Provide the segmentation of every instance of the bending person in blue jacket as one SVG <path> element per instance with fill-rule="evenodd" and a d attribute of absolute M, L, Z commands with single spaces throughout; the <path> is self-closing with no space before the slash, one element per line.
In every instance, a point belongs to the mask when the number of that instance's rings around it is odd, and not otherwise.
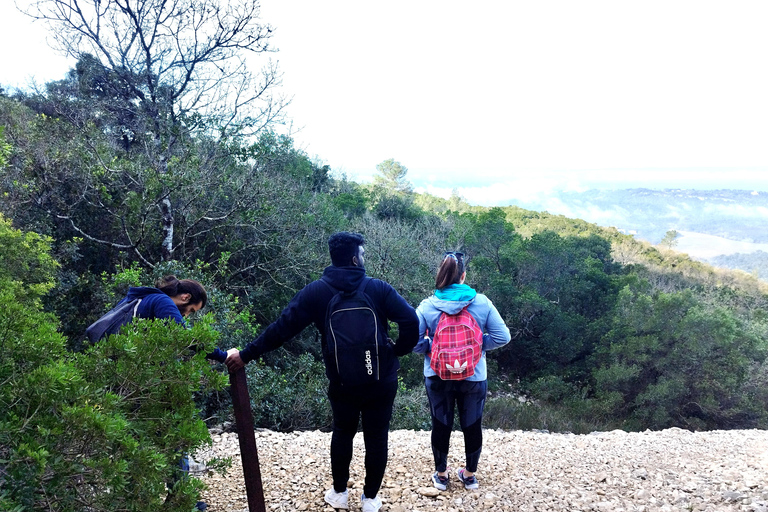
<path fill-rule="evenodd" d="M 207 302 L 207 292 L 200 282 L 190 279 L 178 279 L 173 274 L 164 277 L 157 283 L 157 287 L 130 287 L 126 296 L 119 304 L 136 299 L 142 299 L 136 310 L 136 317 L 149 319 L 172 320 L 179 324 L 186 325 L 186 317 L 204 308 Z M 217 347 L 212 353 L 207 354 L 206 358 L 224 362 L 227 354 Z"/>
<path fill-rule="evenodd" d="M 364 237 L 358 233 L 340 232 L 331 236 L 328 241 L 332 265 L 326 268 L 321 279 L 311 282 L 296 294 L 277 320 L 267 327 L 261 335 L 242 350 L 229 349 L 226 364 L 231 372 L 237 371 L 245 364 L 281 346 L 313 323 L 322 334 L 321 340 L 327 375 L 329 379 L 328 395 L 333 415 L 333 428 L 330 451 L 333 487 L 325 493 L 324 500 L 336 509 L 349 509 L 347 485 L 353 450 L 353 441 L 361 417 L 365 448 L 365 481 L 362 498 L 362 512 L 375 512 L 381 509 L 382 503 L 378 495 L 387 462 L 389 428 L 397 386 L 398 357 L 410 353 L 418 340 L 418 321 L 413 308 L 386 282 L 376 279 L 367 278 L 364 265 Z M 399 338 L 395 344 L 390 343 L 370 350 L 382 356 L 375 370 L 370 368 L 373 381 L 357 385 L 343 382 L 351 372 L 349 360 L 343 365 L 344 354 L 334 353 L 329 339 L 337 340 L 336 333 L 326 333 L 326 313 L 329 304 L 339 293 L 348 294 L 361 290 L 370 300 L 378 324 L 385 335 L 389 320 L 399 325 Z"/>
<path fill-rule="evenodd" d="M 186 325 L 185 317 L 204 308 L 207 302 L 207 292 L 200 282 L 190 279 L 178 279 L 172 275 L 164 277 L 157 283 L 157 287 L 130 287 L 126 297 L 120 302 L 131 301 L 138 298 L 142 300 L 136 309 L 136 317 L 157 320 L 172 320 L 179 324 Z M 207 354 L 207 358 L 223 362 L 226 357 L 226 353 L 217 347 L 214 352 Z M 189 465 L 187 457 L 183 456 L 179 463 L 181 471 L 185 474 L 189 472 Z M 207 504 L 199 500 L 196 505 L 197 510 L 203 511 L 207 509 Z"/>
<path fill-rule="evenodd" d="M 466 461 L 464 468 L 458 469 L 457 476 L 467 489 L 477 489 L 479 485 L 475 474 L 482 448 L 482 429 L 481 424 L 487 390 L 487 376 L 486 351 L 506 345 L 511 339 L 509 330 L 495 307 L 489 299 L 465 284 L 466 274 L 464 254 L 456 252 L 447 252 L 437 272 L 434 294 L 421 302 L 416 311 L 419 321 L 420 340 L 413 351 L 424 355 L 424 374 L 432 421 L 431 443 L 436 471 L 431 478 L 435 488 L 445 491 L 449 483 L 447 460 L 455 407 L 458 406 L 460 425 L 464 436 Z M 434 333 L 442 314 L 456 315 L 465 307 L 483 332 L 482 353 L 472 375 L 463 380 L 442 380 L 431 367 L 430 353 L 432 346 L 432 340 L 427 333 Z"/>
<path fill-rule="evenodd" d="M 207 304 L 207 292 L 199 282 L 189 279 L 178 280 L 174 275 L 164 276 L 157 284 L 157 287 L 130 287 L 126 297 L 121 302 L 130 301 L 137 298 L 142 300 L 137 309 L 137 316 L 141 318 L 156 319 L 173 319 L 176 323 L 185 324 L 184 318 L 201 309 Z"/>

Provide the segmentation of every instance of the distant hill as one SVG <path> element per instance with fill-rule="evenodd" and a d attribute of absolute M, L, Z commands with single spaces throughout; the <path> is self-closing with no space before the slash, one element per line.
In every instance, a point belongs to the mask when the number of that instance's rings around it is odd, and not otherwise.
<path fill-rule="evenodd" d="M 692 257 L 721 267 L 756 272 L 764 279 L 768 276 L 764 255 L 759 255 L 758 251 L 768 252 L 768 192 L 738 190 L 626 189 L 622 190 L 592 190 L 584 192 L 557 192 L 547 197 L 529 201 L 514 201 L 509 204 L 527 209 L 578 218 L 603 226 L 614 227 L 637 238 L 658 244 L 668 230 L 677 230 L 680 235 L 676 250 L 687 253 Z"/>
<path fill-rule="evenodd" d="M 583 219 L 600 225 L 616 227 L 620 230 L 652 243 L 658 243 L 668 230 L 686 231 L 712 235 L 735 241 L 768 243 L 768 193 L 738 190 L 686 190 L 674 189 L 662 190 L 640 189 L 620 190 L 592 190 L 584 192 L 559 192 L 542 199 L 530 201 L 510 201 L 510 205 Z"/>
<path fill-rule="evenodd" d="M 753 273 L 759 278 L 763 280 L 768 280 L 768 252 L 759 250 L 755 252 L 747 254 L 739 253 L 727 255 L 720 255 L 709 260 L 709 262 L 715 266 L 732 269 L 738 269 Z"/>

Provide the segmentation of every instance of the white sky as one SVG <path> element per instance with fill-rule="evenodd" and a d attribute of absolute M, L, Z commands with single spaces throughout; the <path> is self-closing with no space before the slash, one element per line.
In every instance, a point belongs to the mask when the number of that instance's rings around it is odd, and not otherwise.
<path fill-rule="evenodd" d="M 648 0 L 467 1 L 395 0 L 377 3 L 354 0 L 262 0 L 262 18 L 277 28 L 274 43 L 281 50 L 275 56 L 284 72 L 284 90 L 295 97 L 289 112 L 300 131 L 294 135 L 298 146 L 354 179 L 368 179 L 379 162 L 393 157 L 409 169 L 408 179 L 418 186 L 442 195 L 457 187 L 471 202 L 484 204 L 503 203 L 512 197 L 527 198 L 551 189 L 619 188 L 632 187 L 738 188 L 768 191 L 768 3 L 764 1 Z M 1 0 L 0 5 L 0 84 L 22 84 L 31 73 L 41 81 L 61 78 L 69 67 L 45 45 L 45 32 L 14 11 L 11 0 Z"/>

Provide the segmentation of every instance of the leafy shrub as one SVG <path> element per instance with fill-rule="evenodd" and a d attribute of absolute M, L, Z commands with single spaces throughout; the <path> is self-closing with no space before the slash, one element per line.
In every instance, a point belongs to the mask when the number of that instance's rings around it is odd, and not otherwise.
<path fill-rule="evenodd" d="M 572 400 L 562 403 L 552 403 L 543 401 L 527 402 L 520 402 L 516 397 L 504 396 L 489 399 L 486 404 L 482 427 L 492 429 L 517 430 L 546 430 L 554 432 L 569 432 L 577 434 L 583 434 L 600 430 L 608 430 L 612 428 L 609 423 L 601 420 L 599 415 L 595 415 L 590 400 Z"/>
<path fill-rule="evenodd" d="M 398 391 L 395 399 L 392 419 L 390 428 L 396 430 L 400 429 L 417 430 L 431 430 L 431 419 L 428 401 L 423 383 L 411 388 L 406 387 L 404 379 L 400 378 L 398 381 Z"/>
<path fill-rule="evenodd" d="M 94 510 L 191 510 L 203 483 L 193 478 L 178 479 L 177 465 L 182 453 L 193 451 L 211 440 L 191 397 L 194 390 L 223 387 L 224 376 L 212 372 L 203 355 L 218 339 L 207 318 L 188 330 L 180 326 L 145 320 L 134 321 L 124 333 L 104 341 L 79 355 L 65 351 L 66 341 L 57 331 L 55 317 L 42 311 L 40 296 L 53 286 L 52 275 L 57 267 L 49 255 L 48 240 L 33 233 L 21 233 L 0 217 L 0 314 L 0 462 L 3 489 L 0 500 L 3 510 L 34 509 L 69 511 Z M 167 485 L 174 490 L 166 501 Z"/>
<path fill-rule="evenodd" d="M 634 291 L 627 287 L 620 292 L 612 328 L 606 336 L 600 356 L 601 365 L 593 371 L 597 400 L 615 407 L 613 414 L 627 419 L 626 427 L 631 429 L 646 428 L 660 429 L 674 426 L 698 430 L 712 428 L 765 427 L 764 403 L 751 403 L 743 391 L 749 380 L 750 369 L 765 358 L 765 344 L 730 311 L 724 308 L 704 305 L 691 292 L 645 294 Z"/>
<path fill-rule="evenodd" d="M 270 365 L 258 360 L 246 366 L 247 378 L 255 426 L 280 431 L 319 429 L 328 429 L 331 425 L 331 409 L 327 397 L 327 380 L 323 363 L 315 359 L 309 354 L 294 356 L 281 350 L 283 356 L 277 359 L 276 364 Z"/>

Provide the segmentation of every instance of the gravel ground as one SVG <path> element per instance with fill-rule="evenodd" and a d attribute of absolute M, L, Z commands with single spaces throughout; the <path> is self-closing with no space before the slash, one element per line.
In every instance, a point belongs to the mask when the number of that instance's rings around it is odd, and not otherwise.
<path fill-rule="evenodd" d="M 403 430 L 390 432 L 389 463 L 380 495 L 384 504 L 382 512 L 551 511 L 640 511 L 644 512 L 689 511 L 743 511 L 768 512 L 768 431 L 756 430 L 689 432 L 678 428 L 655 432 L 629 433 L 617 431 L 580 435 L 514 431 L 484 430 L 484 449 L 477 475 L 480 482 L 479 490 L 466 491 L 455 476 L 455 469 L 463 464 L 463 440 L 459 432 L 453 432 L 449 465 L 454 469 L 449 490 L 440 493 L 431 486 L 432 463 L 429 432 Z M 267 511 L 334 511 L 323 502 L 324 491 L 331 486 L 329 456 L 330 434 L 319 432 L 283 433 L 257 430 L 256 435 Z M 208 489 L 203 496 L 211 512 L 248 511 L 236 433 L 213 434 L 214 443 L 211 449 L 198 454 L 197 459 L 203 462 L 211 457 L 231 456 L 233 463 L 228 475 L 204 475 Z M 351 468 L 350 511 L 359 511 L 364 474 L 362 433 L 355 436 L 355 451 Z"/>

